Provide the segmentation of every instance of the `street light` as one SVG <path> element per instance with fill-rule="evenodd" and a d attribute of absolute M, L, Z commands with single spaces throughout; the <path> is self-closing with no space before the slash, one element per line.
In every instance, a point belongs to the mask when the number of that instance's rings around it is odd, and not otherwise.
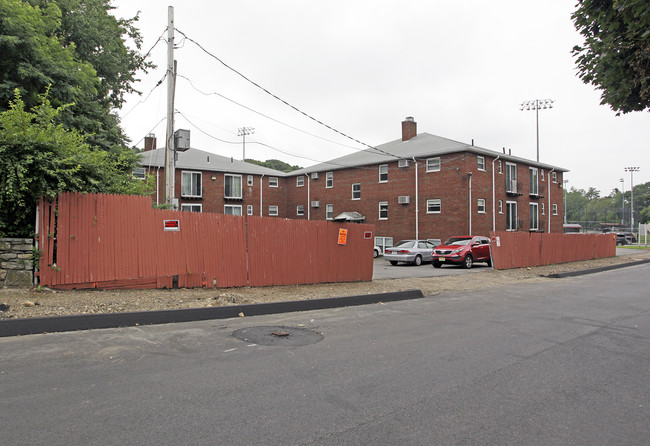
<path fill-rule="evenodd" d="M 624 201 L 624 179 L 622 178 L 621 177 L 619 181 L 620 181 L 622 185 L 622 211 L 621 226 L 624 227 L 624 214 L 625 210 Z"/>
<path fill-rule="evenodd" d="M 536 100 L 525 101 L 520 104 L 520 110 L 536 110 L 536 123 L 537 145 L 537 162 L 539 162 L 539 113 L 538 113 L 540 109 L 549 109 L 553 106 L 554 100 L 548 99 L 534 99 Z"/>
<path fill-rule="evenodd" d="M 250 135 L 255 133 L 255 129 L 252 127 L 243 127 L 238 129 L 238 136 L 242 136 L 243 138 L 243 156 L 242 160 L 245 161 L 245 137 L 246 135 Z"/>
<path fill-rule="evenodd" d="M 633 183 L 633 172 L 637 172 L 641 169 L 638 167 L 626 167 L 623 169 L 627 172 L 630 172 L 631 178 L 631 206 L 630 204 L 631 212 L 631 232 L 634 232 L 634 205 L 633 198 L 634 200 L 633 193 L 634 186 Z"/>

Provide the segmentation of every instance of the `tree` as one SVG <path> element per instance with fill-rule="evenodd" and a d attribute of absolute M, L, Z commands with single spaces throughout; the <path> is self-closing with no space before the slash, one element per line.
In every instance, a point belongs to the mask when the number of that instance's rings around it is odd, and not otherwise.
<path fill-rule="evenodd" d="M 138 52 L 141 45 L 141 37 L 135 25 L 138 17 L 118 20 L 110 14 L 110 0 L 0 0 L 0 56 L 4 62 L 0 66 L 0 111 L 7 110 L 17 87 L 28 109 L 37 105 L 39 96 L 49 89 L 49 98 L 55 108 L 68 104 L 57 116 L 57 120 L 69 128 L 74 128 L 86 135 L 88 144 L 97 149 L 120 152 L 124 149 L 127 139 L 119 125 L 119 118 L 111 111 L 122 106 L 125 94 L 134 91 L 135 75 L 140 70 L 146 71 L 150 66 Z M 137 49 L 128 49 L 125 40 L 131 40 Z"/>
<path fill-rule="evenodd" d="M 26 110 L 24 102 L 17 90 L 15 100 L 11 102 L 9 110 L 0 114 L 0 236 L 28 237 L 32 235 L 35 218 L 35 207 L 40 197 L 51 197 L 63 191 L 149 194 L 150 184 L 132 178 L 123 170 L 134 160 L 117 158 L 117 163 L 106 151 L 92 150 L 79 131 L 66 129 L 63 125 L 54 123 L 63 108 L 54 108 L 44 94 L 40 98 L 40 103 L 31 112 Z"/>
<path fill-rule="evenodd" d="M 650 31 L 650 2 L 646 0 L 578 0 L 577 9 L 571 16 L 576 28 L 585 39 L 584 45 L 575 45 L 572 52 L 578 68 L 578 75 L 584 83 L 593 85 L 601 91 L 601 105 L 608 104 L 617 114 L 650 109 Z"/>
<path fill-rule="evenodd" d="M 246 159 L 245 161 L 250 163 L 284 172 L 289 172 L 301 169 L 301 167 L 296 165 L 293 166 L 287 163 L 280 160 L 275 159 L 271 159 L 264 161 L 260 161 L 253 159 Z"/>

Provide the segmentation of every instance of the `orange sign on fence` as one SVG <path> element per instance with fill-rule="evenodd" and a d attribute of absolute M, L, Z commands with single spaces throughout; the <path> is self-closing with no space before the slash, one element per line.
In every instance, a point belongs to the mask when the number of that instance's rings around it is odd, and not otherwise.
<path fill-rule="evenodd" d="M 339 229 L 338 244 L 341 245 L 346 245 L 347 243 L 347 238 L 348 230 L 346 229 L 341 228 Z"/>

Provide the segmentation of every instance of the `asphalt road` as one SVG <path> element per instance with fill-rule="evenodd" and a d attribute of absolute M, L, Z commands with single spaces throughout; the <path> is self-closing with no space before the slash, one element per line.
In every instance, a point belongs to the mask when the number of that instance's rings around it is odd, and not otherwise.
<path fill-rule="evenodd" d="M 646 445 L 650 436 L 650 299 L 647 288 L 650 266 L 644 265 L 591 275 L 532 284 L 517 284 L 469 294 L 447 293 L 418 300 L 299 313 L 180 324 L 18 337 L 0 339 L 0 439 L 6 445 L 134 444 L 287 445 L 421 445 L 444 444 L 485 445 Z M 232 332 L 266 326 L 282 326 L 296 334 L 283 337 L 279 327 L 272 346 L 235 338 Z M 308 329 L 323 336 L 301 337 L 297 329 Z"/>

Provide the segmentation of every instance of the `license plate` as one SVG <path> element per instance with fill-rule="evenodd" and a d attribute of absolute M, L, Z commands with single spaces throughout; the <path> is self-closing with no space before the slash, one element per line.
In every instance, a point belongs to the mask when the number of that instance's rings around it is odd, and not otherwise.
<path fill-rule="evenodd" d="M 439 257 L 438 259 L 439 261 L 444 262 L 445 260 L 445 258 Z"/>

